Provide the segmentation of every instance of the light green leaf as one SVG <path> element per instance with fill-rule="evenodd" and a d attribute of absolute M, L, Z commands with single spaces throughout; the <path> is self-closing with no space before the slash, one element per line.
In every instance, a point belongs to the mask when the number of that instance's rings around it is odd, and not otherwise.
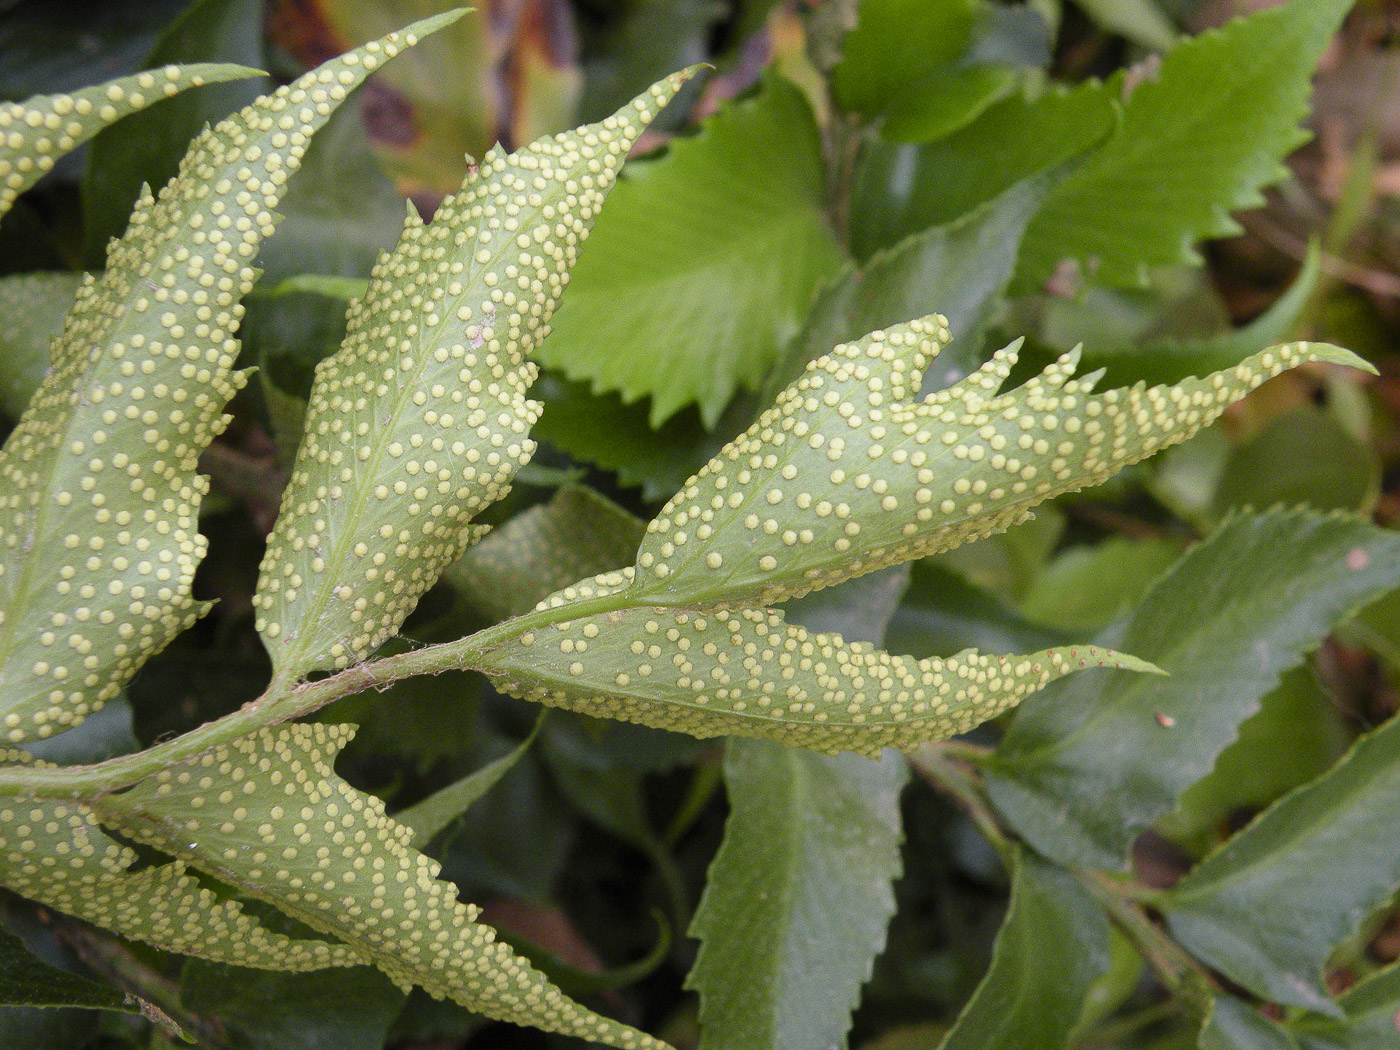
<path fill-rule="evenodd" d="M 1118 285 L 1140 285 L 1147 266 L 1199 262 L 1194 243 L 1240 231 L 1228 212 L 1262 205 L 1261 190 L 1286 176 L 1281 160 L 1307 137 L 1298 124 L 1306 113 L 1312 70 L 1353 0 L 1291 0 L 1180 44 L 1163 59 L 1159 70 L 1133 88 L 1125 103 L 1123 124 L 1117 135 L 1058 188 L 1027 232 L 1019 274 L 1023 287 L 1038 287 L 1064 258 L 1076 259 L 1094 282 Z"/>
<path fill-rule="evenodd" d="M 172 66 L 119 79 L 67 94 L 37 95 L 20 102 L 0 102 L 0 216 L 9 210 L 18 196 L 51 170 L 56 160 L 90 139 L 106 126 L 191 87 L 261 75 L 259 71 L 240 66 L 221 64 L 195 64 L 182 67 Z"/>
<path fill-rule="evenodd" d="M 168 951 L 248 966 L 298 971 L 353 964 L 359 960 L 342 945 L 311 939 L 292 938 L 269 929 L 233 900 L 224 899 L 203 884 L 179 861 L 137 866 L 138 854 L 98 826 L 93 808 L 86 804 L 11 800 L 0 809 L 0 885 L 47 906 Z M 1 763 L 38 764 L 20 751 L 0 752 Z"/>
<path fill-rule="evenodd" d="M 1079 1019 L 1083 1003 L 1092 983 L 1109 969 L 1109 926 L 1101 908 L 1070 874 L 1022 853 L 1017 853 L 1010 906 L 994 946 L 991 967 L 939 1050 L 1062 1050 Z"/>
<path fill-rule="evenodd" d="M 805 365 L 837 344 L 856 339 L 872 331 L 939 312 L 946 318 L 953 342 L 936 357 L 923 381 L 924 389 L 934 389 L 963 378 L 980 363 L 985 329 L 1011 278 L 1024 231 L 1059 174 L 1028 178 L 956 221 L 906 238 L 893 248 L 877 253 L 863 268 L 849 267 L 819 295 L 798 336 L 790 343 L 764 383 L 765 404 L 774 400 L 784 387 L 799 378 Z"/>
<path fill-rule="evenodd" d="M 833 70 L 832 83 L 837 100 L 847 109 L 873 116 L 880 114 L 912 92 L 916 82 L 944 70 L 962 58 L 972 40 L 982 2 L 978 0 L 944 0 L 938 4 L 922 0 L 865 0 L 859 5 L 857 26 L 844 37 L 842 62 Z"/>
<path fill-rule="evenodd" d="M 1155 0 L 1075 0 L 1076 4 L 1098 25 L 1142 46 L 1160 51 L 1168 51 L 1175 45 L 1179 34 Z"/>
<path fill-rule="evenodd" d="M 921 142 L 935 140 L 957 131 L 973 121 L 994 103 L 1010 94 L 1018 81 L 1017 72 L 999 65 L 975 65 L 964 68 L 954 68 L 927 78 L 912 87 L 889 111 L 881 127 L 882 137 L 891 142 Z"/>
<path fill-rule="evenodd" d="M 242 298 L 257 277 L 251 259 L 276 222 L 275 208 L 312 135 L 353 87 L 384 60 L 446 20 L 439 18 L 333 61 L 207 130 L 192 144 L 179 174 L 157 200 L 145 193 L 122 240 L 114 244 L 103 276 L 87 279 L 52 351 L 52 368 L 0 455 L 0 657 L 5 737 L 14 743 L 69 728 L 115 695 L 144 661 L 203 613 L 189 591 L 207 542 L 197 531 L 197 513 L 208 480 L 196 473 L 198 456 L 227 423 L 222 409 L 245 380 L 234 368 Z"/>
<path fill-rule="evenodd" d="M 76 1007 L 138 1012 L 138 1007 L 119 991 L 49 965 L 27 950 L 19 938 L 0 926 L 0 1006 Z"/>
<path fill-rule="evenodd" d="M 1042 854 L 1071 866 L 1122 868 L 1131 839 L 1171 809 L 1184 790 L 1207 774 L 1218 756 L 1285 671 L 1298 665 L 1340 619 L 1400 584 L 1400 536 L 1355 519 L 1297 511 L 1277 511 L 1238 516 L 1188 553 L 1142 599 L 1132 613 L 1096 637 L 1096 644 L 1117 646 L 1162 666 L 1172 677 L 1145 682 L 1126 676 L 1087 678 L 1070 689 L 1051 689 L 1019 713 L 988 771 L 988 790 L 999 812 Z"/>
<path fill-rule="evenodd" d="M 511 751 L 394 815 L 394 819 L 409 828 L 413 834 L 408 843 L 415 849 L 424 849 L 434 837 L 496 785 L 524 756 L 538 735 L 548 711 L 541 711 L 530 733 Z"/>
<path fill-rule="evenodd" d="M 531 508 L 505 522 L 446 569 L 443 577 L 462 593 L 472 605 L 498 620 L 527 612 L 548 595 L 580 579 L 611 570 L 632 560 L 644 532 L 644 523 L 624 509 L 583 485 L 566 485 L 559 488 L 549 502 Z"/>
<path fill-rule="evenodd" d="M 625 1050 L 665 1050 L 665 1043 L 597 1015 L 571 1001 L 478 921 L 479 908 L 457 900 L 455 887 L 438 879 L 439 865 L 410 846 L 411 830 L 385 815 L 383 801 L 353 788 L 333 772 L 334 759 L 353 734 L 353 726 L 291 724 L 261 731 L 175 767 L 99 803 L 101 815 L 138 840 L 172 852 L 247 893 L 264 900 L 316 930 L 340 938 L 360 961 L 378 966 L 404 990 L 416 984 L 491 1018 L 600 1041 Z M 400 916 L 412 916 L 413 932 L 406 932 Z"/>
<path fill-rule="evenodd" d="M 1212 1001 L 1211 1010 L 1203 1025 L 1198 1042 L 1199 1050 L 1298 1050 L 1298 1043 L 1288 1032 L 1269 1021 L 1253 1008 L 1233 997 L 1219 996 Z"/>
<path fill-rule="evenodd" d="M 768 741 L 731 740 L 723 766 L 731 809 L 722 846 L 710 870 L 705 894 L 689 933 L 703 942 L 686 987 L 699 992 L 704 1050 L 805 1050 L 842 1045 L 874 955 L 884 943 L 886 924 L 895 907 L 891 881 L 901 869 L 899 795 L 908 774 L 903 758 L 889 753 L 878 762 L 850 755 L 830 757 L 782 747 Z"/>
<path fill-rule="evenodd" d="M 1087 84 L 1071 90 L 1053 84 L 1037 97 L 1017 94 L 990 107 L 977 121 L 948 137 L 924 146 L 873 143 L 862 153 L 852 191 L 851 239 L 853 252 L 862 260 L 928 227 L 950 224 L 1023 181 L 1083 153 L 1113 130 L 1116 114 L 1112 91 L 1103 84 Z"/>
<path fill-rule="evenodd" d="M 1102 483 L 1123 467 L 1187 438 L 1270 376 L 1311 359 L 1360 364 L 1354 354 L 1320 344 L 1288 344 L 1252 357 L 1231 370 L 1169 386 L 1089 393 L 1098 375 L 1074 378 L 1077 353 L 1066 354 L 1015 391 L 999 394 L 1020 346 L 1014 343 L 957 385 L 914 401 L 923 370 L 950 337 L 943 318 L 936 316 L 870 334 L 815 361 L 758 421 L 700 470 L 649 525 L 628 593 L 636 604 L 679 605 L 780 601 L 878 568 L 936 553 L 1003 530 L 1030 517 L 1034 506 L 1053 496 Z"/>
<path fill-rule="evenodd" d="M 508 493 L 513 476 L 535 450 L 528 435 L 540 408 L 525 395 L 538 370 L 531 360 L 582 243 L 633 142 L 689 75 L 677 73 L 604 122 L 539 141 L 510 155 L 494 148 L 426 226 L 410 213 L 400 245 L 377 265 L 367 294 L 350 305 L 347 337 L 341 349 L 318 366 L 303 438 L 261 570 L 256 598 L 257 623 L 278 674 L 289 678 L 363 659 L 396 631 L 421 596 L 485 529 L 471 522 L 477 513 Z"/>
<path fill-rule="evenodd" d="M 53 338 L 58 335 L 83 277 L 80 273 L 43 272 L 22 274 L 0 278 L 0 409 L 13 420 L 19 418 L 50 368 L 49 346 Z"/>
<path fill-rule="evenodd" d="M 696 404 L 711 427 L 738 388 L 756 389 L 784 344 L 794 335 L 814 290 L 837 269 L 841 255 L 824 215 L 822 158 L 817 128 L 801 91 L 774 74 L 765 79 L 758 95 L 723 106 L 694 137 L 673 140 L 662 159 L 630 165 L 575 272 L 574 282 L 555 319 L 553 336 L 539 347 L 539 361 L 601 391 L 617 391 L 627 403 L 650 395 L 652 425 L 656 427 L 687 405 Z"/>
<path fill-rule="evenodd" d="M 1400 719 L 1393 719 L 1361 740 L 1337 766 L 1315 781 L 1286 796 L 1202 862 L 1161 899 L 1171 933 L 1193 953 L 1240 984 L 1266 999 L 1338 1016 L 1341 1011 L 1322 984 L 1321 971 L 1333 949 L 1391 896 L 1400 880 L 1400 841 L 1393 833 L 1394 800 L 1400 789 Z"/>

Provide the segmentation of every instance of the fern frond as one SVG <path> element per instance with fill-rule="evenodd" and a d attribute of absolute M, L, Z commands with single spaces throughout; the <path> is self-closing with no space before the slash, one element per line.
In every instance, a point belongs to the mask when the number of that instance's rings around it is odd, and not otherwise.
<path fill-rule="evenodd" d="M 234 370 L 242 297 L 253 287 L 256 249 L 277 220 L 273 210 L 314 133 L 354 86 L 379 64 L 456 15 L 431 19 L 332 61 L 202 133 L 157 201 L 145 191 L 123 237 L 111 248 L 105 273 L 86 280 L 52 350 L 53 366 L 0 455 L 0 731 L 12 743 L 71 728 L 117 693 L 136 669 L 204 611 L 190 595 L 191 580 L 206 547 L 195 518 L 207 481 L 196 473 L 198 455 L 225 426 L 224 406 L 245 379 Z"/>
<path fill-rule="evenodd" d="M 136 868 L 137 853 L 99 828 L 90 804 L 10 800 L 0 806 L 0 885 L 47 906 L 168 951 L 244 966 L 285 970 L 307 970 L 359 964 L 361 960 L 344 945 L 311 939 L 296 939 L 267 929 L 235 901 L 222 898 L 191 875 L 182 861 L 172 861 Z M 19 750 L 0 751 L 0 765 L 47 766 Z M 235 798 L 239 793 L 236 785 L 224 784 L 222 789 Z"/>
<path fill-rule="evenodd" d="M 341 668 L 364 658 L 392 634 L 446 567 L 485 531 L 469 523 L 482 509 L 504 496 L 535 447 L 528 435 L 540 408 L 525 395 L 538 370 L 527 356 L 542 337 L 585 237 L 633 142 L 689 75 L 677 73 L 600 123 L 540 140 L 510 155 L 494 148 L 427 226 L 411 214 L 398 246 L 376 265 L 367 294 L 351 303 L 343 348 L 318 366 L 302 442 L 263 565 L 257 592 L 258 625 L 278 673 L 294 678 L 320 668 Z"/>
<path fill-rule="evenodd" d="M 907 748 L 962 733 L 1010 708 L 1052 680 L 1091 666 L 1154 672 L 1153 666 L 1129 656 L 1087 646 L 1058 648 L 1023 656 L 994 656 L 967 650 L 949 658 L 916 660 L 787 623 L 778 609 L 744 609 L 709 612 L 632 607 L 586 616 L 527 632 L 488 652 L 479 665 L 504 692 L 550 706 L 702 736 L 732 735 L 767 738 L 785 745 L 831 754 L 846 751 L 877 757 L 884 747 Z M 624 592 L 630 569 L 572 587 L 545 604 L 563 608 L 575 600 Z"/>
<path fill-rule="evenodd" d="M 815 360 L 759 420 L 700 470 L 649 525 L 628 596 L 638 604 L 707 606 L 776 603 L 880 568 L 943 551 L 1027 520 L 1037 503 L 1102 482 L 1124 467 L 1194 434 L 1264 380 L 1303 363 L 1319 360 L 1370 369 L 1351 352 L 1322 344 L 1297 343 L 1270 348 L 1227 370 L 1177 384 L 1090 393 L 1101 372 L 1074 379 L 1078 351 L 1068 353 L 1018 389 L 998 394 L 1015 361 L 1019 343 L 1000 351 L 983 368 L 947 389 L 911 403 L 927 364 L 950 339 L 945 321 L 937 315 L 873 333 Z"/>
<path fill-rule="evenodd" d="M 33 96 L 21 102 L 0 102 L 0 217 L 7 213 L 19 195 L 37 182 L 62 157 L 116 121 L 191 87 L 263 75 L 260 71 L 231 64 L 193 64 L 186 66 L 170 66 L 125 77 L 70 93 Z"/>
<path fill-rule="evenodd" d="M 122 794 L 102 798 L 100 815 L 137 839 L 166 850 L 350 946 L 362 961 L 379 967 L 404 988 L 419 984 L 436 997 L 447 997 L 487 1017 L 603 1042 L 627 1050 L 665 1050 L 665 1043 L 595 1014 L 569 999 L 478 920 L 479 908 L 457 900 L 455 887 L 438 879 L 439 864 L 411 847 L 412 830 L 386 815 L 383 802 L 352 787 L 332 771 L 336 756 L 355 732 L 352 726 L 316 724 L 291 724 L 264 730 L 165 771 Z"/>

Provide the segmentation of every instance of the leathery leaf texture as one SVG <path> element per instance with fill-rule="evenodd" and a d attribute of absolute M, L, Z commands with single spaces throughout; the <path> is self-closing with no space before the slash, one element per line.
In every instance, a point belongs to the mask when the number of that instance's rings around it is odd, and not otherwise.
<path fill-rule="evenodd" d="M 227 424 L 223 408 L 245 380 L 234 368 L 242 299 L 257 278 L 252 258 L 276 222 L 274 209 L 314 133 L 351 89 L 383 61 L 454 16 L 425 21 L 326 64 L 200 134 L 158 200 L 145 190 L 122 238 L 111 246 L 106 271 L 85 281 L 51 351 L 52 367 L 0 454 L 0 713 L 6 740 L 19 742 L 69 728 L 117 694 L 143 661 L 203 613 L 189 591 L 207 543 L 197 530 L 197 512 L 208 481 L 196 472 L 198 455 Z"/>
<path fill-rule="evenodd" d="M 949 658 L 916 660 L 787 623 L 780 610 L 752 608 L 705 613 L 669 608 L 630 607 L 580 617 L 527 632 L 488 652 L 478 665 L 503 690 L 534 702 L 704 737 L 727 735 L 770 738 L 782 744 L 830 754 L 849 751 L 877 758 L 883 747 L 910 748 L 922 742 L 955 736 L 1004 711 L 1054 679 L 1083 668 L 1105 666 L 1152 672 L 1152 664 L 1094 647 L 1066 647 L 1024 656 L 994 656 L 968 650 Z M 620 571 L 568 588 L 544 603 L 562 605 L 618 592 L 630 574 Z"/>
<path fill-rule="evenodd" d="M 21 102 L 0 102 L 0 216 L 7 212 L 21 193 L 35 184 L 63 156 L 114 122 L 187 88 L 258 75 L 258 71 L 229 64 L 192 64 L 184 67 L 171 65 L 69 93 L 33 96 Z"/>
<path fill-rule="evenodd" d="M 339 938 L 363 962 L 378 966 L 404 988 L 419 984 L 436 997 L 447 997 L 487 1017 L 577 1036 L 628 1050 L 665 1050 L 665 1043 L 600 1016 L 573 1002 L 478 920 L 479 908 L 457 900 L 455 887 L 438 879 L 439 864 L 411 847 L 412 830 L 386 815 L 382 800 L 356 790 L 333 772 L 334 759 L 355 732 L 351 725 L 291 724 L 261 731 L 162 772 L 124 793 L 103 798 L 100 815 L 134 838 L 166 850 L 254 896 L 264 898 L 312 928 Z"/>
<path fill-rule="evenodd" d="M 471 524 L 475 514 L 508 493 L 513 475 L 534 453 L 529 434 L 540 407 L 526 396 L 538 368 L 527 356 L 549 331 L 548 322 L 587 234 L 633 143 L 687 77 L 683 72 L 661 82 L 600 123 L 542 139 L 510 155 L 495 147 L 426 226 L 411 214 L 398 247 L 376 264 L 367 293 L 349 307 L 347 336 L 341 349 L 318 366 L 302 441 L 261 572 L 257 595 L 258 625 L 279 674 L 294 676 L 360 661 L 396 631 L 421 596 L 484 530 Z"/>
<path fill-rule="evenodd" d="M 936 315 L 870 334 L 815 360 L 755 423 L 700 470 L 648 526 L 628 595 L 639 604 L 701 606 L 777 602 L 896 563 L 938 553 L 1029 519 L 1034 506 L 1054 496 L 1101 483 L 1120 469 L 1188 438 L 1264 380 L 1309 360 L 1368 366 L 1348 351 L 1322 344 L 1299 343 L 1272 347 L 1227 370 L 1169 385 L 1091 392 L 1101 372 L 1074 378 L 1079 351 L 1069 352 L 1019 388 L 1000 394 L 1020 344 L 1000 350 L 980 369 L 949 388 L 915 401 L 924 369 L 950 339 L 945 319 Z"/>
<path fill-rule="evenodd" d="M 9 799 L 0 808 L 0 884 L 32 900 L 163 949 L 236 965 L 297 971 L 360 964 L 360 958 L 343 945 L 314 939 L 296 939 L 267 929 L 235 901 L 224 899 L 196 879 L 179 860 L 132 869 L 138 854 L 99 827 L 91 804 Z M 0 765 L 45 766 L 20 750 L 0 751 Z"/>

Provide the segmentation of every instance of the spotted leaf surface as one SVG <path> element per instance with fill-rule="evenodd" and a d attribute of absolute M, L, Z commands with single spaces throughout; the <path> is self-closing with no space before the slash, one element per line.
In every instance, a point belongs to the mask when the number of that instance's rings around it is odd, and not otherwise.
<path fill-rule="evenodd" d="M 701 469 L 648 526 L 629 596 L 643 604 L 682 605 L 779 601 L 880 568 L 953 548 L 1025 521 L 1035 505 L 1054 496 L 1101 483 L 1119 470 L 1193 434 L 1265 379 L 1307 361 L 1329 361 L 1370 369 L 1355 354 L 1323 344 L 1298 343 L 1271 348 L 1230 369 L 1170 386 L 1137 386 L 1090 395 L 1099 372 L 1074 379 L 1078 352 L 1068 353 L 1015 391 L 998 393 L 1016 359 L 1017 343 L 997 353 L 987 364 L 955 385 L 914 402 L 924 369 L 950 337 L 943 318 L 934 316 L 874 333 L 816 360 L 756 423 Z"/>
<path fill-rule="evenodd" d="M 0 216 L 9 210 L 18 196 L 50 171 L 56 161 L 112 123 L 190 87 L 261 75 L 257 70 L 229 64 L 192 64 L 139 73 L 68 94 L 38 95 L 21 102 L 0 102 Z"/>
<path fill-rule="evenodd" d="M 426 226 L 411 215 L 396 249 L 377 263 L 366 296 L 351 302 L 344 346 L 318 367 L 302 442 L 263 565 L 256 600 L 259 627 L 278 672 L 295 676 L 318 668 L 343 667 L 366 657 L 397 629 L 419 598 L 484 530 L 470 524 L 476 513 L 507 494 L 514 474 L 534 453 L 529 433 L 540 407 L 526 396 L 538 368 L 527 356 L 548 332 L 548 323 L 582 244 L 634 141 L 687 78 L 680 73 L 658 84 L 603 122 L 543 139 L 512 154 L 494 148 Z"/>
<path fill-rule="evenodd" d="M 208 482 L 196 472 L 198 455 L 225 426 L 224 406 L 244 380 L 234 369 L 241 301 L 258 275 L 252 260 L 277 219 L 273 211 L 310 138 L 354 86 L 383 61 L 448 19 L 438 17 L 334 60 L 239 112 L 196 138 L 177 175 L 156 200 L 145 192 L 122 239 L 112 247 L 104 274 L 86 280 L 51 352 L 52 368 L 0 454 L 0 709 L 5 738 L 15 743 L 71 727 L 114 695 L 145 659 L 202 614 L 189 589 L 206 544 L 197 529 L 197 511 Z"/>
<path fill-rule="evenodd" d="M 487 653 L 479 665 L 503 690 L 534 702 L 704 737 L 728 735 L 770 738 L 782 744 L 833 754 L 844 750 L 877 757 L 883 747 L 907 748 L 960 734 L 1009 708 L 1050 681 L 1077 670 L 1100 666 L 1153 671 L 1152 665 L 1108 650 L 1086 647 L 1052 649 L 1026 656 L 994 656 L 968 650 L 946 659 L 916 660 L 787 623 L 779 610 L 757 608 L 700 613 L 670 608 L 624 607 L 530 631 Z M 548 602 L 557 605 L 624 592 L 627 573 L 613 573 L 563 591 Z"/>
<path fill-rule="evenodd" d="M 336 937 L 403 986 L 420 985 L 436 997 L 446 997 L 488 1017 L 567 1034 L 630 1050 L 665 1050 L 664 1043 L 598 1015 L 574 1003 L 478 920 L 479 908 L 457 900 L 455 887 L 438 879 L 439 864 L 409 846 L 412 830 L 386 816 L 383 801 L 354 789 L 332 771 L 335 757 L 353 734 L 353 726 L 294 723 L 262 731 L 166 771 L 125 793 L 103 799 L 102 812 L 128 833 L 273 904 L 313 928 Z"/>
<path fill-rule="evenodd" d="M 8 799 L 0 808 L 0 885 L 37 902 L 165 950 L 243 966 L 289 970 L 306 970 L 360 964 L 360 958 L 343 945 L 312 939 L 296 939 L 268 930 L 238 905 L 200 884 L 179 860 L 132 869 L 137 852 L 113 838 L 97 824 L 91 805 Z M 44 765 L 17 751 L 0 751 L 0 764 Z M 224 786 L 230 795 L 238 794 L 238 784 Z"/>

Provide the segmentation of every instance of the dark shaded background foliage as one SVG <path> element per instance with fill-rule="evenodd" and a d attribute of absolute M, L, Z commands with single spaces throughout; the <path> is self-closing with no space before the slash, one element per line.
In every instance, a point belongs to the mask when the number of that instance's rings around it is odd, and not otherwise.
<path fill-rule="evenodd" d="M 1297 278 L 1312 239 L 1322 246 L 1322 266 L 1294 296 L 1291 329 L 1354 347 L 1382 370 L 1365 388 L 1309 373 L 1272 383 L 1171 463 L 1062 503 L 1033 526 L 916 567 L 885 639 L 891 649 L 925 655 L 971 644 L 1020 649 L 1090 634 L 1128 607 L 1194 536 L 1209 532 L 1232 507 L 1287 502 L 1359 510 L 1390 526 L 1400 517 L 1400 66 L 1400 4 L 1372 1 L 1357 9 L 1323 59 L 1315 93 L 1314 140 L 1291 158 L 1292 176 L 1242 219 L 1245 234 L 1208 245 L 1205 268 L 1158 267 L 1139 291 L 1097 287 L 1070 268 L 1056 270 L 999 322 L 1011 334 L 1034 328 L 1041 353 L 1083 338 L 1101 349 L 1204 339 L 1261 316 Z M 196 586 L 217 608 L 142 671 L 127 696 L 53 750 L 56 760 L 93 760 L 182 732 L 255 697 L 268 674 L 248 602 L 283 476 L 285 422 L 317 359 L 340 339 L 342 301 L 278 286 L 302 272 L 358 278 L 396 234 L 406 196 L 424 216 L 461 177 L 466 154 L 596 118 L 663 73 L 703 59 L 717 67 L 650 135 L 649 148 L 755 86 L 770 61 L 799 79 L 816 73 L 802 55 L 837 47 L 843 4 L 777 0 L 482 0 L 475 54 L 424 53 L 416 88 L 381 78 L 322 137 L 286 204 L 287 221 L 264 253 L 265 280 L 250 301 L 244 345 L 263 375 L 238 401 L 236 421 L 203 461 L 215 484 L 202 524 L 213 541 Z M 720 840 L 726 811 L 716 745 L 554 713 L 525 757 L 436 843 L 445 874 L 568 989 L 683 1046 L 695 1045 L 695 1002 L 681 988 L 696 951 L 684 934 Z M 456 1008 L 401 994 L 370 970 L 286 976 L 174 961 L 5 898 L 5 924 L 54 964 L 103 977 L 166 1008 L 204 1045 L 219 1047 L 551 1047 L 560 1039 L 481 1023 Z M 100 81 L 154 62 L 218 58 L 263 67 L 280 79 L 437 4 L 357 0 L 12 0 L 0 4 L 0 92 L 13 98 Z M 875 1050 L 933 1046 L 981 978 L 1007 904 L 1009 875 L 948 769 L 911 782 L 903 797 L 905 841 L 896 917 L 857 1016 L 850 1045 Z M 1291 673 L 1220 769 L 1134 845 L 1134 870 L 1144 887 L 1169 887 L 1203 854 L 1277 796 L 1326 769 L 1356 735 L 1396 712 L 1400 635 L 1392 599 L 1330 637 L 1307 668 Z M 587 483 L 643 517 L 755 410 L 757 394 L 718 384 L 697 407 L 623 402 L 552 369 L 538 387 L 549 406 L 539 431 L 550 440 L 492 521 L 502 522 L 566 484 Z M 129 120 L 62 165 L 0 226 L 0 274 L 98 266 L 141 181 L 163 182 L 193 131 L 259 91 L 249 84 L 206 89 Z M 446 675 L 343 701 L 320 716 L 362 725 L 340 768 L 355 784 L 403 805 L 511 750 L 530 730 L 535 713 L 466 675 Z M 1260 4 L 1244 0 L 1044 0 L 996 8 L 1010 59 L 1073 83 L 1137 63 L 1164 25 L 1198 31 Z M 1119 935 L 1107 975 L 1094 984 L 1095 1014 L 1075 1045 L 1160 1050 L 1197 1045 L 1193 1023 Z M 854 145 L 829 125 L 825 142 L 834 188 L 828 211 L 861 259 L 939 217 L 912 215 L 886 180 L 898 147 L 879 147 L 855 164 Z M 0 1045 L 15 1049 L 165 1045 L 163 1027 L 130 1014 L 0 1009 Z M 484 626 L 497 612 L 446 582 L 426 598 L 398 644 L 409 646 Z M 1400 917 L 1374 914 L 1327 971 L 1334 991 L 1400 955 Z"/>

